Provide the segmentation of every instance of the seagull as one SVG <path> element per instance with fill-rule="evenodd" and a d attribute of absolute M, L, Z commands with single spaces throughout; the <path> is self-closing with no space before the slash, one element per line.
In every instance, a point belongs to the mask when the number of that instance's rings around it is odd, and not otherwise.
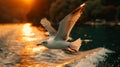
<path fill-rule="evenodd" d="M 75 24 L 79 18 L 82 14 L 85 6 L 85 3 L 84 3 L 81 5 L 76 9 L 70 13 L 66 16 L 65 16 L 63 20 L 61 20 L 59 25 L 58 32 L 53 28 L 50 21 L 45 18 L 41 19 L 40 23 L 41 23 L 44 28 L 49 32 L 49 38 L 45 40 L 44 40 L 41 42 L 37 44 L 37 46 L 42 45 L 50 49 L 64 49 L 70 52 L 78 52 L 82 42 L 83 41 L 79 38 L 76 40 L 72 42 L 67 41 L 71 38 L 69 36 L 72 29 Z"/>

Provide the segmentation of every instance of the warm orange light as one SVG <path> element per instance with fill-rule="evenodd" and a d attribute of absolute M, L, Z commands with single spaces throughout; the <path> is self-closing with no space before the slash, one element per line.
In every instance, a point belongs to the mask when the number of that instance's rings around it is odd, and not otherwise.
<path fill-rule="evenodd" d="M 37 38 L 25 37 L 24 37 L 21 39 L 28 41 L 33 41 L 37 40 Z"/>
<path fill-rule="evenodd" d="M 32 3 L 34 1 L 32 0 L 23 0 L 27 3 Z"/>
<path fill-rule="evenodd" d="M 33 1 L 31 0 L 23 0 L 28 3 Z"/>
<path fill-rule="evenodd" d="M 23 53 L 24 52 L 27 54 L 33 54 L 39 52 L 39 53 L 48 49 L 47 47 L 43 46 L 36 46 L 29 45 L 25 46 L 25 48 L 23 49 Z"/>
<path fill-rule="evenodd" d="M 34 36 L 35 35 L 32 31 L 31 25 L 32 24 L 28 23 L 24 25 L 23 28 L 23 35 L 26 36 Z"/>
<path fill-rule="evenodd" d="M 48 48 L 44 46 L 40 46 L 38 47 L 34 47 L 32 50 L 32 52 L 38 52 L 43 51 L 48 49 Z"/>
<path fill-rule="evenodd" d="M 26 23 L 28 24 L 24 24 L 22 31 L 23 39 L 22 37 L 23 40 L 32 41 L 33 41 L 38 39 L 34 37 L 35 35 L 34 31 L 33 33 L 33 28 L 32 28 L 30 23 Z"/>

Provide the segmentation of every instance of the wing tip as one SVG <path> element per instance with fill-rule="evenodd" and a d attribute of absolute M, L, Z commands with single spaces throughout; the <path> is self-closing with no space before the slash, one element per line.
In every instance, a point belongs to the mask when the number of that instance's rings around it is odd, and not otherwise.
<path fill-rule="evenodd" d="M 85 7 L 86 5 L 86 3 L 84 3 L 79 6 L 81 7 Z"/>
<path fill-rule="evenodd" d="M 82 12 L 84 9 L 86 5 L 84 2 L 83 4 L 82 4 L 76 9 L 71 13 L 74 14 L 78 12 Z"/>
<path fill-rule="evenodd" d="M 44 19 L 41 19 L 40 23 L 44 26 L 48 26 L 51 25 L 50 21 L 46 18 L 42 18 Z"/>

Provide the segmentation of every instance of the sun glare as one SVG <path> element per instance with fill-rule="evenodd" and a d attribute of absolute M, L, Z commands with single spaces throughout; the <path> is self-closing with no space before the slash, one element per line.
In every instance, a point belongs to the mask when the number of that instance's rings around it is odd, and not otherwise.
<path fill-rule="evenodd" d="M 33 32 L 33 28 L 32 28 L 30 23 L 26 23 L 28 24 L 24 24 L 22 30 L 23 39 L 22 37 L 23 40 L 32 41 L 36 40 L 38 39 L 34 37 L 35 35 L 34 30 Z"/>
<path fill-rule="evenodd" d="M 24 0 L 25 3 L 30 4 L 34 1 L 32 0 Z"/>
<path fill-rule="evenodd" d="M 35 35 L 32 31 L 31 25 L 32 24 L 28 23 L 24 25 L 23 28 L 23 35 L 28 36 L 34 36 Z"/>

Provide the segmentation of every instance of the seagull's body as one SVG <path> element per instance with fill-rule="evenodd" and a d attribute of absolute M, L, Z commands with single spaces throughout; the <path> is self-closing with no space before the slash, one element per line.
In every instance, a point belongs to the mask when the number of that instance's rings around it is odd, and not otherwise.
<path fill-rule="evenodd" d="M 70 42 L 59 40 L 57 41 L 53 39 L 54 40 L 50 40 L 46 41 L 50 44 L 47 45 L 48 48 L 55 49 L 62 49 L 60 48 L 64 49 L 69 46 Z"/>
<path fill-rule="evenodd" d="M 73 51 L 78 51 L 81 45 L 81 41 L 82 42 L 80 38 L 75 41 L 71 42 L 68 42 L 69 36 L 70 33 L 73 27 L 81 15 L 83 11 L 85 4 L 82 4 L 82 5 L 66 16 L 60 23 L 59 27 L 58 32 L 51 26 L 50 21 L 49 21 L 45 18 L 42 19 L 40 23 L 46 28 L 50 35 L 49 39 L 43 41 L 39 43 L 39 45 L 43 45 L 51 49 L 68 49 L 70 51 L 75 50 Z"/>

